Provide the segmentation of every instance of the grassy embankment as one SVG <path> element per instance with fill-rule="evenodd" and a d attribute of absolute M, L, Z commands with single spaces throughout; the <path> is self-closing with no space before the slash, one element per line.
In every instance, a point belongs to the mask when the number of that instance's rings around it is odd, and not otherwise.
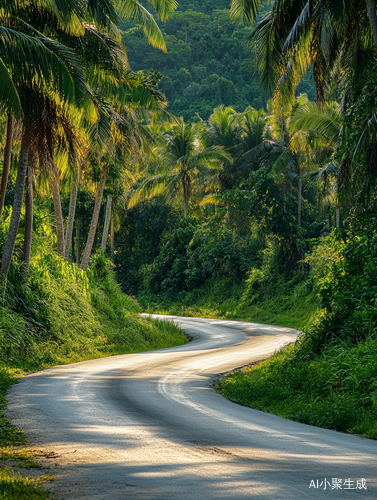
<path fill-rule="evenodd" d="M 217 382 L 216 388 L 219 393 L 237 403 L 307 424 L 377 439 L 377 386 L 376 382 L 377 362 L 377 343 L 375 339 L 370 338 L 355 345 L 342 341 L 330 343 L 321 354 L 306 358 L 297 346 L 292 345 L 259 364 L 236 371 Z"/>
<path fill-rule="evenodd" d="M 107 356 L 162 348 L 186 343 L 187 339 L 176 326 L 171 323 L 139 317 L 141 310 L 137 302 L 122 293 L 114 278 L 113 272 L 102 257 L 94 258 L 86 274 L 56 256 L 44 241 L 40 240 L 35 246 L 39 250 L 33 257 L 29 275 L 25 276 L 13 268 L 6 283 L 2 283 L 0 307 L 0 406 L 3 410 L 6 406 L 5 395 L 10 386 L 27 373 L 58 364 L 64 364 Z M 28 477 L 27 469 L 40 467 L 28 447 L 25 436 L 0 412 L 0 499 L 28 500 L 49 498 L 47 492 L 43 490 L 43 482 L 52 478 L 32 473 L 34 478 Z"/>
<path fill-rule="evenodd" d="M 331 312 L 319 306 L 319 291 L 325 286 L 337 282 L 332 275 L 335 261 L 342 277 L 343 253 L 334 242 L 328 241 L 319 246 L 311 259 L 312 271 L 307 283 L 294 279 L 286 283 L 278 275 L 256 270 L 243 285 L 238 286 L 228 282 L 218 282 L 202 290 L 187 294 L 181 304 L 150 297 L 140 298 L 141 304 L 149 312 L 250 321 L 296 328 L 304 332 L 296 343 L 266 360 L 250 367 L 235 371 L 217 382 L 216 388 L 219 393 L 237 403 L 303 423 L 377 439 L 377 345 L 374 309 L 363 305 L 363 299 L 357 299 L 356 287 L 366 289 L 361 278 L 348 285 L 338 287 L 347 297 L 355 291 L 355 304 L 361 304 L 353 310 L 344 308 L 343 302 Z M 364 274 L 363 265 L 359 265 L 360 273 Z M 364 258 L 366 264 L 370 261 Z"/>
<path fill-rule="evenodd" d="M 188 293 L 182 301 L 178 302 L 171 301 L 151 295 L 139 297 L 140 303 L 146 313 L 167 314 L 182 316 L 238 320 L 283 326 L 304 330 L 310 320 L 314 316 L 318 306 L 318 296 L 313 290 L 309 292 L 298 276 L 289 282 L 272 276 L 269 282 L 249 279 L 244 284 L 235 284 L 225 279 L 209 283 L 206 287 Z"/>

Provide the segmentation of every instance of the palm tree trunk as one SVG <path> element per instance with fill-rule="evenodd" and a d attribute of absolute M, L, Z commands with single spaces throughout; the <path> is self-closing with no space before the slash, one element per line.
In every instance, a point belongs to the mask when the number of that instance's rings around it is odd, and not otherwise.
<path fill-rule="evenodd" d="M 108 196 L 107 200 L 106 209 L 105 219 L 103 231 L 101 247 L 103 252 L 107 251 L 106 250 L 106 247 L 108 236 L 110 224 L 111 215 L 112 203 L 112 197 Z"/>
<path fill-rule="evenodd" d="M 339 228 L 340 228 L 340 207 L 336 207 L 336 227 Z"/>
<path fill-rule="evenodd" d="M 81 220 L 79 217 L 76 221 L 76 236 L 75 234 L 76 242 L 76 264 L 79 265 L 80 259 L 81 248 L 80 247 L 80 240 L 81 224 Z"/>
<path fill-rule="evenodd" d="M 328 214 L 328 229 L 331 230 L 332 226 L 332 220 L 331 207 L 329 207 Z"/>
<path fill-rule="evenodd" d="M 103 168 L 99 184 L 92 218 L 88 236 L 82 259 L 80 267 L 84 272 L 87 268 L 91 254 L 97 227 L 100 210 L 103 196 L 103 192 L 107 178 L 109 168 L 106 164 Z"/>
<path fill-rule="evenodd" d="M 186 193 L 184 193 L 184 216 L 185 220 L 187 218 L 188 204 L 188 199 Z"/>
<path fill-rule="evenodd" d="M 15 127 L 15 120 L 10 110 L 8 110 L 7 132 L 6 141 L 4 152 L 4 158 L 2 175 L 0 187 L 0 217 L 3 210 L 10 169 L 12 151 L 13 143 L 13 139 Z"/>
<path fill-rule="evenodd" d="M 377 23 L 376 4 L 376 0 L 366 0 L 370 25 L 374 42 L 374 43 L 377 48 Z"/>
<path fill-rule="evenodd" d="M 75 218 L 75 214 L 77 198 L 78 191 L 79 177 L 80 173 L 78 168 L 77 174 L 77 178 L 72 180 L 72 185 L 70 199 L 69 209 L 66 234 L 65 243 L 64 259 L 69 261 L 69 256 L 70 252 L 71 242 L 73 242 L 73 230 Z M 72 261 L 74 258 L 74 254 L 72 251 Z"/>
<path fill-rule="evenodd" d="M 71 245 L 72 262 L 74 261 L 75 251 L 75 240 L 72 236 L 71 240 L 72 244 Z M 73 230 L 72 231 L 73 233 Z"/>
<path fill-rule="evenodd" d="M 57 234 L 58 252 L 63 258 L 65 253 L 64 232 L 64 224 L 61 205 L 59 172 L 54 164 L 53 171 L 51 177 L 53 189 L 53 198 L 55 217 L 56 218 Z"/>
<path fill-rule="evenodd" d="M 11 218 L 8 233 L 5 241 L 0 271 L 1 274 L 6 276 L 9 270 L 17 236 L 22 207 L 25 182 L 28 161 L 29 147 L 29 135 L 27 131 L 25 131 L 22 138 L 21 145 L 17 176 L 15 187 Z"/>
<path fill-rule="evenodd" d="M 188 180 L 184 177 L 182 182 L 183 192 L 184 212 L 184 217 L 185 219 L 187 218 L 189 199 L 189 189 L 190 189 Z"/>
<path fill-rule="evenodd" d="M 114 223 L 112 219 L 111 222 L 111 262 L 114 263 L 115 247 L 115 238 Z"/>
<path fill-rule="evenodd" d="M 29 155 L 28 167 L 27 168 L 26 185 L 25 208 L 25 233 L 24 237 L 23 258 L 23 265 L 22 270 L 25 274 L 28 272 L 30 264 L 30 260 L 32 240 L 33 222 L 33 186 L 32 182 L 33 178 L 33 161 L 34 159 L 32 155 Z"/>
<path fill-rule="evenodd" d="M 301 221 L 302 205 L 302 180 L 301 173 L 299 170 L 298 179 L 298 207 L 297 220 L 297 224 L 300 228 L 301 225 Z"/>

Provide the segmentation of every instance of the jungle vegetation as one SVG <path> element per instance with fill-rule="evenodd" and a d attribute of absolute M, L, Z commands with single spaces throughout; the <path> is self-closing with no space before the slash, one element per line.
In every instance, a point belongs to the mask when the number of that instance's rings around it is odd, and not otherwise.
<path fill-rule="evenodd" d="M 17 374 L 58 363 L 186 343 L 176 326 L 138 317 L 141 310 L 250 320 L 296 327 L 304 332 L 294 345 L 256 367 L 231 375 L 219 383 L 221 393 L 241 403 L 307 423 L 375 438 L 377 417 L 376 381 L 377 369 L 376 311 L 377 235 L 376 190 L 377 112 L 377 18 L 375 1 L 356 2 L 285 0 L 232 0 L 230 7 L 226 2 L 155 0 L 145 3 L 111 0 L 42 0 L 37 2 L 5 1 L 1 12 L 0 63 L 0 137 L 2 172 L 0 188 L 0 336 L 1 388 L 3 395 Z M 43 498 L 43 489 L 3 471 L 0 480 L 0 494 L 14 495 L 15 488 L 25 488 L 25 498 Z M 0 437 L 4 445 L 22 444 L 23 436 L 3 416 Z"/>

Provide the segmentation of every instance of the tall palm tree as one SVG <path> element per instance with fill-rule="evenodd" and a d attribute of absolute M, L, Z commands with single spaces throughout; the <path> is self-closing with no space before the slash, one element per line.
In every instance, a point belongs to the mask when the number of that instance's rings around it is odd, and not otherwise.
<path fill-rule="evenodd" d="M 158 152 L 156 170 L 154 174 L 146 179 L 129 200 L 129 208 L 137 204 L 140 199 L 146 197 L 152 197 L 163 193 L 170 198 L 179 195 L 182 199 L 185 219 L 187 217 L 189 204 L 194 182 L 199 181 L 204 182 L 213 176 L 214 171 L 219 172 L 220 161 L 231 161 L 231 157 L 222 146 L 214 145 L 206 147 L 202 145 L 195 125 L 187 125 L 183 121 L 173 126 L 166 136 L 165 150 Z"/>
<path fill-rule="evenodd" d="M 129 80 L 127 89 L 121 97 L 118 93 L 113 96 L 113 107 L 108 109 L 111 114 L 112 135 L 106 146 L 106 152 L 103 150 L 99 152 L 99 158 L 107 158 L 102 162 L 102 173 L 98 188 L 89 232 L 80 267 L 83 271 L 87 269 L 93 246 L 105 186 L 111 166 L 116 160 L 117 154 L 126 155 L 133 151 L 145 146 L 148 135 L 141 123 L 153 111 L 163 111 L 166 105 L 165 97 L 157 88 L 161 76 L 153 72 L 144 75 L 140 73 L 136 74 Z"/>
<path fill-rule="evenodd" d="M 220 166 L 221 170 L 218 175 L 221 189 L 224 190 L 232 188 L 234 186 L 236 178 L 240 172 L 240 166 L 236 159 L 239 159 L 243 151 L 242 129 L 240 116 L 233 108 L 221 106 L 215 108 L 205 125 L 204 132 L 206 144 L 208 146 L 214 145 L 223 147 L 230 155 L 228 160 L 222 162 Z"/>
<path fill-rule="evenodd" d="M 320 165 L 314 170 L 308 174 L 308 179 L 317 183 L 320 206 L 322 206 L 324 200 L 326 200 L 328 205 L 335 204 L 336 210 L 336 226 L 340 227 L 340 214 L 341 202 L 345 200 L 344 190 L 339 189 L 344 183 L 344 178 L 345 172 L 340 169 L 340 162 L 334 158 L 335 152 L 341 151 L 345 142 L 346 134 L 345 128 L 343 124 L 341 112 L 341 106 L 335 102 L 331 102 L 320 105 L 308 101 L 292 115 L 289 126 L 291 133 L 305 132 L 310 134 L 318 152 L 322 150 L 323 154 L 316 157 L 314 163 L 318 162 Z M 332 157 L 330 161 L 327 158 Z"/>
<path fill-rule="evenodd" d="M 217 180 L 215 177 L 211 186 L 207 186 L 207 190 L 211 192 L 202 199 L 201 206 L 211 203 L 216 205 L 223 202 L 222 194 L 214 194 L 213 187 L 219 187 L 222 192 L 237 185 L 243 180 L 247 179 L 251 170 L 257 170 L 261 165 L 261 161 L 265 153 L 265 131 L 267 123 L 267 114 L 262 110 L 258 111 L 249 106 L 243 113 L 238 113 L 230 107 L 218 106 L 206 122 L 202 122 L 204 131 L 202 135 L 204 142 L 207 146 L 214 145 L 222 146 L 229 155 L 229 159 L 221 162 Z M 228 210 L 228 222 L 230 216 Z"/>
<path fill-rule="evenodd" d="M 0 90 L 0 98 L 18 118 L 24 115 L 24 127 L 21 145 L 20 157 L 10 229 L 5 244 L 0 273 L 7 274 L 9 268 L 19 224 L 29 151 L 31 144 L 33 124 L 40 108 L 33 106 L 32 99 L 26 100 L 23 91 L 38 88 L 38 92 L 55 92 L 56 98 L 66 102 L 84 103 L 93 100 L 84 79 L 79 62 L 73 50 L 51 39 L 51 37 L 68 42 L 77 49 L 77 44 L 82 48 L 85 44 L 76 43 L 83 33 L 90 31 L 98 38 L 97 26 L 114 33 L 114 27 L 120 19 L 117 3 L 105 0 L 99 0 L 95 2 L 67 1 L 43 1 L 39 2 L 4 2 L 1 20 L 5 26 L 0 26 L 0 72 L 3 83 Z M 156 46 L 166 49 L 161 33 L 156 23 L 146 9 L 136 2 L 129 0 L 123 4 L 123 14 L 136 19 L 142 24 L 151 42 Z M 169 12 L 176 8 L 176 3 L 172 0 L 163 0 L 157 3 L 153 2 L 161 18 L 166 18 Z M 100 115 L 99 124 L 103 122 Z M 94 26 L 89 23 L 94 20 Z"/>
<path fill-rule="evenodd" d="M 269 102 L 272 109 L 269 117 L 270 137 L 266 145 L 266 151 L 263 161 L 266 167 L 274 173 L 278 175 L 283 174 L 286 179 L 290 182 L 294 181 L 297 186 L 297 224 L 300 228 L 302 220 L 302 182 L 304 173 L 316 164 L 316 156 L 318 149 L 324 147 L 318 137 L 314 134 L 312 130 L 305 130 L 299 127 L 295 128 L 291 124 L 295 112 L 297 113 L 308 104 L 307 96 L 303 94 L 289 107 L 285 109 L 274 107 L 274 103 Z"/>
<path fill-rule="evenodd" d="M 29 268 L 30 262 L 32 240 L 33 224 L 33 184 L 34 164 L 36 160 L 34 154 L 29 154 L 27 170 L 26 184 L 25 203 L 25 230 L 23 252 L 23 264 L 22 269 L 24 273 L 27 273 Z"/>
<path fill-rule="evenodd" d="M 72 51 L 66 48 L 59 47 L 60 55 L 48 72 L 48 79 L 43 76 L 38 79 L 39 68 L 37 62 L 44 63 L 36 58 L 29 66 L 35 66 L 35 77 L 25 84 L 22 83 L 24 75 L 20 74 L 14 75 L 14 80 L 19 82 L 17 90 L 20 97 L 25 118 L 23 128 L 18 168 L 11 219 L 8 233 L 4 246 L 0 273 L 6 275 L 9 269 L 17 235 L 22 205 L 29 151 L 32 146 L 35 122 L 44 114 L 47 93 L 54 89 L 56 98 L 67 99 L 74 101 L 84 95 L 86 91 L 83 75 L 80 71 L 79 63 Z M 66 66 L 69 59 L 69 67 Z M 36 86 L 40 88 L 36 91 Z"/>

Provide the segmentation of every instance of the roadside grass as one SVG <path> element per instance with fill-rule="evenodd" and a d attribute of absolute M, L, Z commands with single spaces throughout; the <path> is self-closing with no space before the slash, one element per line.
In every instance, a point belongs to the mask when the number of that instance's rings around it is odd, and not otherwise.
<path fill-rule="evenodd" d="M 23 371 L 2 367 L 0 369 L 0 500 L 36 500 L 49 498 L 48 492 L 43 490 L 43 483 L 47 476 L 40 476 L 37 478 L 23 477 L 20 473 L 13 470 L 13 466 L 21 469 L 39 468 L 40 466 L 28 448 L 22 448 L 28 444 L 25 435 L 6 418 L 3 411 L 6 407 L 6 403 L 5 396 L 10 386 L 17 381 L 23 373 Z"/>
<path fill-rule="evenodd" d="M 43 476 L 38 479 L 26 478 L 6 467 L 1 469 L 0 470 L 0 500 L 42 500 L 50 498 L 49 493 L 43 489 L 43 485 L 46 479 Z"/>
<path fill-rule="evenodd" d="M 215 383 L 215 388 L 220 394 L 234 402 L 306 424 L 358 435 L 377 440 L 377 340 L 369 337 L 356 345 L 346 341 L 338 340 L 329 343 L 321 354 L 311 359 L 301 355 L 299 341 L 256 365 L 238 370 L 221 379 Z"/>

